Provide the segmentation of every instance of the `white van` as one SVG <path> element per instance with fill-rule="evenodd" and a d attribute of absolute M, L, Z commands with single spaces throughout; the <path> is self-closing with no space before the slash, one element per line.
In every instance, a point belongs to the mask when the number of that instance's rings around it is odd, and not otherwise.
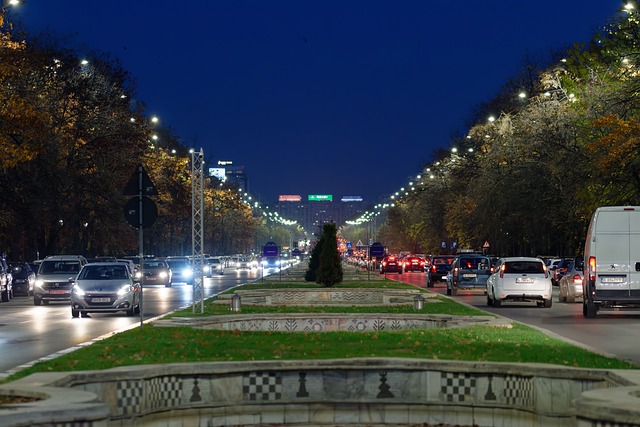
<path fill-rule="evenodd" d="M 599 310 L 603 308 L 625 308 L 640 309 L 640 206 L 610 206 L 597 208 L 593 215 L 587 232 L 584 255 L 583 304 L 583 315 L 588 318 L 594 318 Z"/>

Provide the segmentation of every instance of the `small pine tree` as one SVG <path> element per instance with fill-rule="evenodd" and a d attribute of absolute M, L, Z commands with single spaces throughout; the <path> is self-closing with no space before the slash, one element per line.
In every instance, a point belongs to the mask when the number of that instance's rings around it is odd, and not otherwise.
<path fill-rule="evenodd" d="M 324 237 L 325 236 L 321 235 L 319 240 L 316 244 L 312 250 L 308 265 L 308 269 L 305 274 L 305 281 L 312 282 L 316 282 L 317 270 L 320 264 L 320 254 L 324 241 Z"/>
<path fill-rule="evenodd" d="M 326 223 L 323 228 L 323 242 L 319 256 L 319 265 L 316 272 L 316 283 L 329 287 L 341 282 L 343 279 L 343 273 L 340 256 L 337 246 L 337 232 L 335 223 Z"/>

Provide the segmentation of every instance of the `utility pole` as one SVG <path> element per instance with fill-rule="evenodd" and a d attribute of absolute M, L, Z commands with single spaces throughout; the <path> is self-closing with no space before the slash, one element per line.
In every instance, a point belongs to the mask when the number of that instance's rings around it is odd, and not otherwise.
<path fill-rule="evenodd" d="M 192 151 L 192 235 L 192 264 L 194 277 L 193 282 L 193 313 L 195 313 L 199 297 L 200 313 L 204 313 L 204 282 L 203 271 L 204 261 L 203 238 L 204 187 L 204 158 L 202 147 L 199 152 Z"/>

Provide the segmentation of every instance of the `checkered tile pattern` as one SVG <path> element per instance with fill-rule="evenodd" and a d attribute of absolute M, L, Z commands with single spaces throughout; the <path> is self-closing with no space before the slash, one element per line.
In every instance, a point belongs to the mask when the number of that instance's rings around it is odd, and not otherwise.
<path fill-rule="evenodd" d="M 532 408 L 534 405 L 534 392 L 533 381 L 531 378 L 519 376 L 505 376 L 505 385 L 504 392 L 505 400 L 508 405 L 516 405 L 523 408 Z"/>
<path fill-rule="evenodd" d="M 464 373 L 446 372 L 441 372 L 441 394 L 444 401 L 451 402 L 469 402 L 474 400 L 476 385 L 476 378 Z"/>
<path fill-rule="evenodd" d="M 161 377 L 151 378 L 147 383 L 147 391 L 146 408 L 152 410 L 166 408 L 177 408 L 181 406 L 182 384 L 181 380 L 179 378 L 171 376 Z"/>
<path fill-rule="evenodd" d="M 280 400 L 282 397 L 282 377 L 280 372 L 254 372 L 243 376 L 243 396 L 245 400 L 254 401 L 267 401 Z"/>
<path fill-rule="evenodd" d="M 117 384 L 116 398 L 117 396 L 117 406 L 116 410 L 118 415 L 133 415 L 141 413 L 143 390 L 143 386 L 142 381 L 119 381 Z"/>

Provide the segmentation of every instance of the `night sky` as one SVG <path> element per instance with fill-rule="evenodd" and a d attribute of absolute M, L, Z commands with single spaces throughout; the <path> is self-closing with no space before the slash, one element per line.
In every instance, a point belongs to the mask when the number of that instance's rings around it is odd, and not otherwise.
<path fill-rule="evenodd" d="M 229 160 L 246 168 L 250 192 L 264 203 L 273 203 L 279 194 L 303 194 L 359 195 L 374 203 L 396 191 L 427 164 L 438 147 L 450 148 L 452 134 L 465 134 L 474 107 L 493 98 L 510 77 L 516 76 L 528 57 L 547 59 L 550 52 L 587 39 L 617 14 L 622 2 L 614 0 L 461 1 L 401 0 L 334 1 L 330 0 L 182 0 L 99 1 L 95 0 L 29 0 L 10 16 L 21 21 L 31 34 L 50 31 L 81 52 L 97 50 L 118 58 L 135 79 L 140 101 L 146 103 L 148 115 L 157 115 L 188 147 L 203 148 L 210 167 L 218 160 Z"/>

